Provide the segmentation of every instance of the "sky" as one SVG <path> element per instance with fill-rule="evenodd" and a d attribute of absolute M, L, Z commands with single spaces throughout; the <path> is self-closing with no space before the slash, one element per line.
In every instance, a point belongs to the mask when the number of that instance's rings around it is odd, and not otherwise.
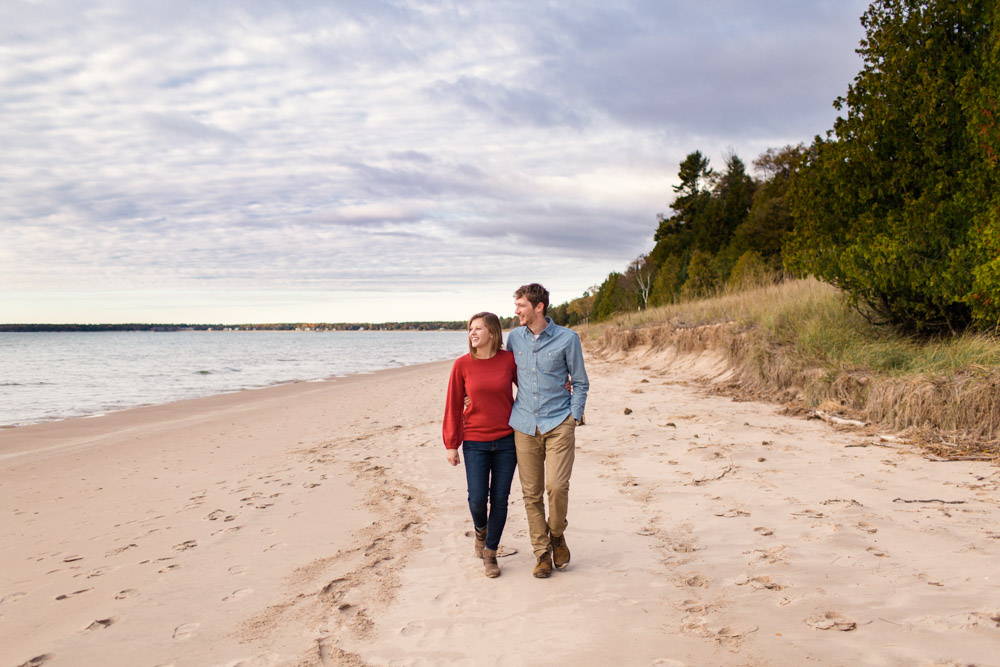
<path fill-rule="evenodd" d="M 768 148 L 809 141 L 831 128 L 837 113 L 832 106 L 861 68 L 858 47 L 866 3 L 853 0 L 615 0 L 438 1 L 1 0 L 0 22 L 0 323 L 122 323 L 360 322 L 462 320 L 481 309 L 512 316 L 513 289 L 530 281 L 544 284 L 554 304 L 571 300 L 652 248 L 658 213 L 668 214 L 680 161 L 698 149 L 718 167 L 731 152 L 748 164 Z"/>

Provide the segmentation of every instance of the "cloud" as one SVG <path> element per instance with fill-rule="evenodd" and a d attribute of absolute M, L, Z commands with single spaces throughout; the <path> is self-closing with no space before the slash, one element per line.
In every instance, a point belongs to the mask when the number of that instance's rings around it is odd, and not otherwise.
<path fill-rule="evenodd" d="M 679 161 L 696 148 L 718 162 L 724 149 L 736 149 L 747 164 L 766 147 L 807 140 L 832 124 L 831 103 L 856 73 L 862 2 L 761 2 L 665 3 L 652 0 L 519 2 L 389 0 L 339 3 L 270 0 L 137 3 L 126 0 L 40 0 L 5 3 L 0 10 L 0 142 L 8 159 L 0 163 L 0 291 L 65 290 L 211 289 L 362 290 L 390 295 L 407 289 L 434 295 L 463 285 L 506 292 L 527 273 L 545 276 L 569 299 L 651 247 L 657 213 L 667 210 Z M 60 320 L 57 309 L 33 318 Z"/>

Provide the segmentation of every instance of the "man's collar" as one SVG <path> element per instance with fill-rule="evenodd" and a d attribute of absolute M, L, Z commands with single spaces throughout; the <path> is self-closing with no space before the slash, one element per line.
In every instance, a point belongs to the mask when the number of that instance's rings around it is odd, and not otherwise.
<path fill-rule="evenodd" d="M 533 336 L 540 336 L 548 331 L 550 332 L 553 325 L 553 321 L 549 316 L 545 316 L 546 326 L 536 335 L 529 327 L 525 326 L 528 332 Z"/>

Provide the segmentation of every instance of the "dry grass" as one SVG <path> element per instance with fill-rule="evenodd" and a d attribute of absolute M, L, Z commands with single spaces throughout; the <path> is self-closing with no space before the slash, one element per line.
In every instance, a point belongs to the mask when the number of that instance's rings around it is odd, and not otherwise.
<path fill-rule="evenodd" d="M 929 341 L 916 340 L 874 328 L 848 306 L 838 290 L 814 280 L 801 280 L 618 316 L 609 322 L 578 327 L 581 337 L 600 353 L 626 352 L 638 347 L 653 351 L 671 349 L 679 353 L 716 349 L 726 359 L 732 374 L 731 390 L 763 399 L 792 403 L 804 409 L 821 409 L 868 422 L 877 427 L 903 432 L 923 444 L 950 450 L 951 454 L 1000 456 L 1000 339 L 982 334 Z"/>

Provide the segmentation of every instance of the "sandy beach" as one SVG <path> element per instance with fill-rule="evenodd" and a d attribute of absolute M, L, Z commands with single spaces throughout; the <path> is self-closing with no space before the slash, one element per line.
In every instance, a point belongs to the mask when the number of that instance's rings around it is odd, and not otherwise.
<path fill-rule="evenodd" d="M 585 426 L 579 429 L 566 538 L 574 556 L 568 570 L 535 580 L 519 485 L 515 481 L 499 579 L 486 579 L 472 549 L 463 470 L 446 464 L 440 426 L 450 361 L 314 383 L 301 383 L 80 419 L 0 431 L 0 505 L 3 509 L 0 572 L 0 665 L 242 666 L 297 665 L 1000 665 L 1000 470 L 989 462 L 936 462 L 884 435 L 781 414 L 782 406 L 736 401 L 712 390 L 725 370 L 711 353 L 682 357 L 638 351 L 616 359 L 588 355 L 591 389 Z"/>

